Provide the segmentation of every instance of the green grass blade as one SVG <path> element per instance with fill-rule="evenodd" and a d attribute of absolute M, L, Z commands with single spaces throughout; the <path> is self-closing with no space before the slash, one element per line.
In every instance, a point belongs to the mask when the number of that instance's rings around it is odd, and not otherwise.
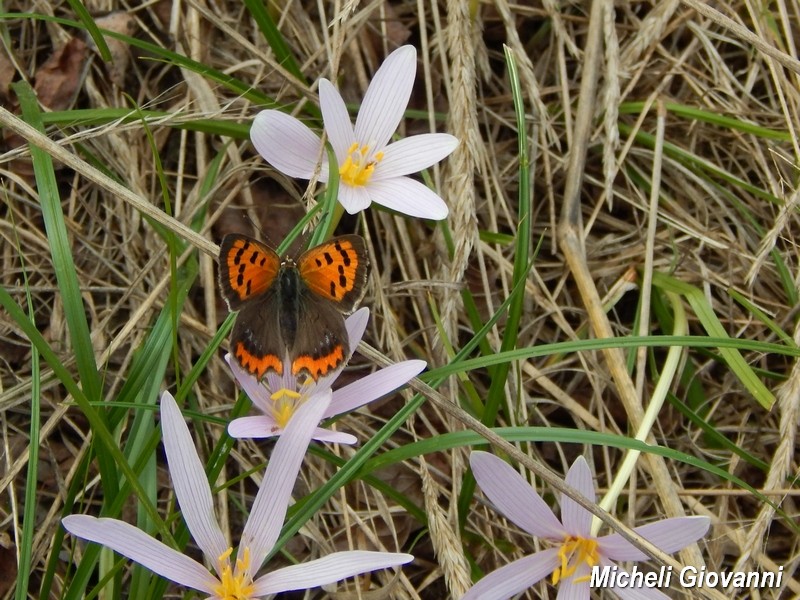
<path fill-rule="evenodd" d="M 274 53 L 278 63 L 301 82 L 307 83 L 289 47 L 286 43 L 281 33 L 278 29 L 268 10 L 268 4 L 262 0 L 244 0 L 244 4 L 247 8 L 260 30 L 265 39 L 270 46 Z"/>
<path fill-rule="evenodd" d="M 99 29 L 87 9 L 80 0 L 68 0 L 69 4 L 80 20 L 86 30 L 96 45 L 101 57 L 104 62 L 112 62 L 112 57 L 110 51 Z"/>
<path fill-rule="evenodd" d="M 674 292 L 685 297 L 697 316 L 706 332 L 711 336 L 719 338 L 728 338 L 727 333 L 700 289 L 659 272 L 653 272 L 653 285 L 665 290 Z M 758 377 L 742 356 L 739 350 L 734 347 L 720 347 L 719 351 L 734 374 L 762 407 L 769 410 L 775 402 L 774 396 Z"/>

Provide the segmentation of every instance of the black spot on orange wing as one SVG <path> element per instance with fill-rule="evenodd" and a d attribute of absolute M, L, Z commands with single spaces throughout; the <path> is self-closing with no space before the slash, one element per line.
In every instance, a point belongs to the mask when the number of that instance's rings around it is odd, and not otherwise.
<path fill-rule="evenodd" d="M 356 235 L 349 235 L 335 238 L 307 251 L 298 259 L 298 269 L 307 287 L 315 294 L 336 304 L 339 310 L 344 313 L 352 312 L 365 293 L 369 264 L 364 239 Z"/>
<path fill-rule="evenodd" d="M 254 239 L 238 234 L 229 234 L 223 239 L 220 249 L 220 270 L 219 283 L 221 292 L 231 310 L 238 310 L 244 302 L 252 298 L 259 296 L 271 287 L 280 268 L 280 262 L 277 254 L 270 248 Z"/>

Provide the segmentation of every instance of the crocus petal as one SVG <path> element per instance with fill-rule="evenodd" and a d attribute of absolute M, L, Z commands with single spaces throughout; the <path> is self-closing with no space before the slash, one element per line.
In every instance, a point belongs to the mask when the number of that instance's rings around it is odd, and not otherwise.
<path fill-rule="evenodd" d="M 668 600 L 669 597 L 654 588 L 640 587 L 634 587 L 630 586 L 626 587 L 610 586 L 609 589 L 613 590 L 615 594 L 624 600 Z M 613 568 L 617 566 L 612 562 L 605 560 L 601 557 L 599 568 L 606 567 Z M 618 573 L 627 572 L 623 569 L 618 569 Z"/>
<path fill-rule="evenodd" d="M 77 537 L 101 544 L 142 565 L 161 576 L 181 585 L 207 593 L 214 593 L 214 587 L 219 583 L 205 567 L 148 535 L 134 526 L 119 520 L 106 518 L 97 518 L 86 515 L 69 515 L 62 520 L 65 529 Z"/>
<path fill-rule="evenodd" d="M 569 497 L 561 494 L 561 520 L 566 531 L 573 535 L 587 537 L 590 533 L 592 514 Z M 585 459 L 580 455 L 571 466 L 564 481 L 580 493 L 591 503 L 595 503 L 595 491 L 591 471 Z"/>
<path fill-rule="evenodd" d="M 256 416 L 243 417 L 235 419 L 228 424 L 227 431 L 230 436 L 237 439 L 262 439 L 271 437 L 282 434 L 283 428 L 279 427 L 273 418 L 265 414 Z"/>
<path fill-rule="evenodd" d="M 204 467 L 197 454 L 190 432 L 174 399 L 170 393 L 165 391 L 161 397 L 161 421 L 163 433 L 163 441 L 171 478 L 183 517 L 195 541 L 209 560 L 214 564 L 229 546 L 220 528 L 216 518 L 213 500 Z"/>
<path fill-rule="evenodd" d="M 559 582 L 556 600 L 590 600 L 590 595 L 589 578 L 590 570 L 586 564 L 581 564 L 572 576 L 564 580 Z"/>
<path fill-rule="evenodd" d="M 289 498 L 312 435 L 329 404 L 332 392 L 328 391 L 311 398 L 296 410 L 274 448 L 261 485 L 252 506 L 250 514 L 242 534 L 240 548 L 249 548 L 250 552 L 252 572 L 257 572 L 277 539 L 288 507 Z"/>
<path fill-rule="evenodd" d="M 350 348 L 350 354 L 348 360 L 354 352 L 358 344 L 363 337 L 369 318 L 370 313 L 368 307 L 362 307 L 351 315 L 345 319 L 345 326 L 347 331 Z"/>
<path fill-rule="evenodd" d="M 554 571 L 560 561 L 557 548 L 550 548 L 545 550 L 517 560 L 494 571 L 479 581 L 463 596 L 461 600 L 505 600 L 527 589 Z"/>
<path fill-rule="evenodd" d="M 412 217 L 425 218 L 435 220 L 441 220 L 446 218 L 449 212 L 446 204 L 437 194 L 418 181 L 405 177 L 398 177 L 391 179 L 371 182 L 366 188 L 372 201 L 385 207 Z"/>
<path fill-rule="evenodd" d="M 451 135 L 442 133 L 432 133 L 412 136 L 393 143 L 386 147 L 382 161 L 377 164 L 373 175 L 370 181 L 372 182 L 415 173 L 436 164 L 451 153 L 458 145 L 458 139 Z"/>
<path fill-rule="evenodd" d="M 266 388 L 254 377 L 240 367 L 237 361 L 233 360 L 231 354 L 227 353 L 224 358 L 231 370 L 240 387 L 256 406 L 260 410 L 265 413 L 269 412 L 271 402 Z"/>
<path fill-rule="evenodd" d="M 352 186 L 345 184 L 340 184 L 338 192 L 338 201 L 345 209 L 350 214 L 355 214 L 369 207 L 371 199 L 366 187 L 362 186 Z"/>
<path fill-rule="evenodd" d="M 394 364 L 359 379 L 333 392 L 333 400 L 325 417 L 348 412 L 379 398 L 399 388 L 422 371 L 427 365 L 426 361 L 416 360 L 410 360 Z"/>
<path fill-rule="evenodd" d="M 347 433 L 334 431 L 322 428 L 316 428 L 312 436 L 312 439 L 322 442 L 335 443 L 349 445 L 357 444 L 358 440 L 355 436 Z"/>
<path fill-rule="evenodd" d="M 260 596 L 288 591 L 306 589 L 335 582 L 358 574 L 408 563 L 414 559 L 413 555 L 398 553 L 359 551 L 342 551 L 302 564 L 286 567 L 260 577 L 254 583 L 254 595 Z"/>
<path fill-rule="evenodd" d="M 320 107 L 322 114 L 326 133 L 340 165 L 346 158 L 350 147 L 355 140 L 353 127 L 344 102 L 341 96 L 330 81 L 322 78 L 319 83 L 319 89 Z"/>
<path fill-rule="evenodd" d="M 261 156 L 277 170 L 291 177 L 310 179 L 317 167 L 317 160 L 323 155 L 321 139 L 299 120 L 278 110 L 263 110 L 255 117 L 250 134 L 252 143 Z M 327 181 L 327 161 L 323 161 L 320 177 L 321 182 Z"/>
<path fill-rule="evenodd" d="M 416 70 L 416 50 L 413 46 L 407 45 L 397 49 L 386 58 L 372 79 L 363 100 L 355 125 L 355 139 L 364 144 L 369 144 L 372 149 L 381 149 L 386 145 L 397 128 L 407 106 L 413 86 Z"/>
<path fill-rule="evenodd" d="M 703 537 L 707 532 L 710 526 L 710 519 L 704 516 L 670 518 L 635 528 L 634 531 L 666 553 L 672 553 L 685 547 Z M 624 561 L 634 561 L 649 560 L 649 556 L 635 547 L 619 534 L 615 533 L 597 539 L 601 554 L 613 560 Z"/>
<path fill-rule="evenodd" d="M 487 452 L 473 451 L 470 456 L 470 462 L 477 482 L 483 492 L 499 511 L 521 528 L 532 535 L 552 540 L 562 540 L 566 532 L 547 504 L 515 470 L 503 460 Z"/>

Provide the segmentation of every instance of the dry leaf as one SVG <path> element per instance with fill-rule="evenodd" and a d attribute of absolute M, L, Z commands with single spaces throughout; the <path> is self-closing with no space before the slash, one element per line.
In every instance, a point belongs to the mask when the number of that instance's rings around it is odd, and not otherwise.
<path fill-rule="evenodd" d="M 0 99 L 5 100 L 9 100 L 9 87 L 13 80 L 16 72 L 16 70 L 5 46 L 0 44 Z"/>
<path fill-rule="evenodd" d="M 79 38 L 72 38 L 69 42 L 52 54 L 41 66 L 36 73 L 35 91 L 41 104 L 52 110 L 64 110 L 70 106 L 79 88 L 87 54 L 87 45 Z"/>
<path fill-rule="evenodd" d="M 106 65 L 110 80 L 118 87 L 122 88 L 130 61 L 130 52 L 128 44 L 115 38 L 105 37 L 105 40 L 111 54 L 112 61 Z M 131 36 L 137 31 L 136 22 L 133 16 L 126 12 L 118 11 L 96 19 L 96 23 L 100 28 L 124 35 Z"/>

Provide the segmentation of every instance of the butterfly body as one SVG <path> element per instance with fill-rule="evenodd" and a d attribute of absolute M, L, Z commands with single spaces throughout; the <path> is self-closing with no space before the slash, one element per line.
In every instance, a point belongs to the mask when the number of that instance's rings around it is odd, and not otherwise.
<path fill-rule="evenodd" d="M 239 312 L 231 335 L 232 355 L 245 370 L 259 379 L 270 370 L 282 375 L 285 363 L 290 366 L 293 375 L 305 374 L 315 380 L 340 366 L 350 354 L 347 332 L 344 323 L 344 315 L 353 311 L 365 292 L 368 269 L 368 261 L 364 239 L 355 235 L 337 237 L 303 253 L 296 262 L 291 257 L 281 261 L 274 250 L 252 238 L 237 234 L 229 234 L 223 239 L 220 252 L 220 289 L 231 310 Z"/>

